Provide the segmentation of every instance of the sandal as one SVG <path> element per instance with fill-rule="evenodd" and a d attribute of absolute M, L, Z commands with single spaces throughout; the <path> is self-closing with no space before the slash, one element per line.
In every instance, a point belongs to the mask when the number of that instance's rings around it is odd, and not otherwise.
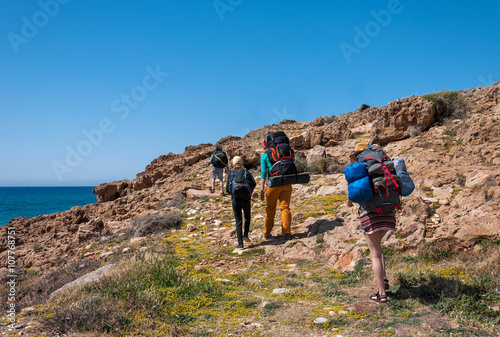
<path fill-rule="evenodd" d="M 386 303 L 388 301 L 387 296 L 388 295 L 380 295 L 378 291 L 377 293 L 369 295 L 368 298 L 371 300 L 381 303 Z"/>
<path fill-rule="evenodd" d="M 385 278 L 384 281 L 384 286 L 385 290 L 388 290 L 390 287 L 389 282 L 387 278 Z"/>

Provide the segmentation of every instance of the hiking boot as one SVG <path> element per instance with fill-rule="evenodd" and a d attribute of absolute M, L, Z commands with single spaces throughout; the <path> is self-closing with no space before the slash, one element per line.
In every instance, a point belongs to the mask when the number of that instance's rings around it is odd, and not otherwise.
<path fill-rule="evenodd" d="M 269 241 L 270 240 L 274 239 L 273 238 L 273 236 L 271 235 L 265 235 L 264 238 Z"/>
<path fill-rule="evenodd" d="M 285 233 L 282 238 L 283 240 L 287 241 L 292 239 L 291 235 L 289 233 Z"/>
<path fill-rule="evenodd" d="M 244 248 L 243 244 L 239 244 L 234 248 L 237 249 L 244 249 Z"/>
<path fill-rule="evenodd" d="M 244 236 L 243 238 L 243 242 L 244 241 L 248 243 L 251 243 L 251 241 L 248 236 Z"/>

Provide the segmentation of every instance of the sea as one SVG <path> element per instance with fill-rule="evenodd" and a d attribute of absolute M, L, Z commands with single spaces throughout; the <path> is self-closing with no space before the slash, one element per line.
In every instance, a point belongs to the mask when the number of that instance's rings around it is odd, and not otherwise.
<path fill-rule="evenodd" d="M 74 186 L 70 187 L 0 187 L 0 226 L 4 226 L 13 218 L 21 217 L 31 218 L 39 215 L 50 214 L 67 210 L 75 206 L 83 206 L 89 204 L 96 203 L 96 197 L 92 192 L 94 187 L 84 186 Z"/>

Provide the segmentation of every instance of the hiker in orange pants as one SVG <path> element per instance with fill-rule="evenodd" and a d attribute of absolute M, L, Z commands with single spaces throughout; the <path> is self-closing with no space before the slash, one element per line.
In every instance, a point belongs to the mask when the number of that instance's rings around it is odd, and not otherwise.
<path fill-rule="evenodd" d="M 267 201 L 263 232 L 265 239 L 272 239 L 271 232 L 274 226 L 274 219 L 278 200 L 280 203 L 283 239 L 287 240 L 291 240 L 291 223 L 292 217 L 290 209 L 290 203 L 292 191 L 292 185 L 288 185 L 276 187 L 272 187 L 266 186 L 267 178 L 272 167 L 266 151 L 261 157 L 261 200 L 264 200 L 264 196 L 266 197 Z M 263 145 L 266 150 L 267 149 L 267 145 L 264 140 Z"/>
<path fill-rule="evenodd" d="M 267 187 L 266 194 L 267 203 L 264 221 L 264 228 L 263 232 L 265 237 L 271 236 L 271 232 L 274 226 L 274 220 L 278 201 L 280 202 L 280 206 L 283 238 L 286 239 L 290 239 L 291 233 L 291 225 L 292 217 L 290 209 L 290 203 L 292 191 L 292 185 L 284 185 L 286 186 L 272 187 Z"/>

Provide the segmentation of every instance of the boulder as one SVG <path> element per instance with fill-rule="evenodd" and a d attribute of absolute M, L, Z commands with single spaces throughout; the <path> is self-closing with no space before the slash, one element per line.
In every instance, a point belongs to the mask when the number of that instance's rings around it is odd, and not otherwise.
<path fill-rule="evenodd" d="M 302 133 L 301 135 L 293 137 L 290 138 L 290 146 L 294 149 L 296 150 L 307 149 L 309 148 L 309 144 L 310 143 L 306 142 L 305 133 Z"/>
<path fill-rule="evenodd" d="M 206 196 L 209 196 L 210 194 L 211 193 L 207 190 L 192 189 L 188 189 L 185 193 L 186 193 L 186 198 L 187 196 L 188 200 L 193 200 L 200 199 Z"/>
<path fill-rule="evenodd" d="M 104 202 L 111 201 L 126 195 L 127 191 L 131 184 L 130 180 L 124 180 L 122 181 L 118 181 L 110 183 L 101 184 L 93 189 L 93 194 L 95 194 L 97 198 L 97 202 Z"/>
<path fill-rule="evenodd" d="M 108 264 L 71 282 L 66 284 L 62 287 L 50 294 L 49 299 L 53 299 L 61 294 L 66 291 L 70 291 L 73 289 L 80 288 L 85 285 L 89 283 L 96 283 L 102 278 L 110 274 L 111 271 L 115 268 L 115 264 Z"/>
<path fill-rule="evenodd" d="M 308 164 L 314 163 L 315 162 L 323 158 L 326 158 L 326 149 L 325 147 L 320 145 L 316 145 L 314 148 L 310 149 L 307 153 L 307 160 Z"/>
<path fill-rule="evenodd" d="M 384 145 L 399 140 L 410 137 L 410 128 L 417 127 L 421 130 L 427 130 L 434 120 L 435 112 L 435 107 L 433 103 L 419 96 L 412 96 L 409 98 L 392 101 L 382 110 L 382 112 L 374 122 L 371 134 L 371 143 L 374 144 Z"/>

